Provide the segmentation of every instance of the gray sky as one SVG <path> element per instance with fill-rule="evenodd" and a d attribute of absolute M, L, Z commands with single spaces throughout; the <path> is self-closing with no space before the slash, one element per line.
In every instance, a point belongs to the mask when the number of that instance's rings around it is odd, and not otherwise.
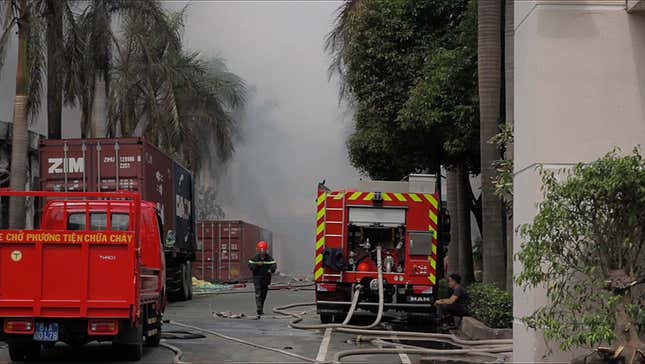
<path fill-rule="evenodd" d="M 219 183 L 218 202 L 223 206 L 228 218 L 248 220 L 273 230 L 277 254 L 285 271 L 310 272 L 313 262 L 315 191 L 316 183 L 324 178 L 331 187 L 354 186 L 359 177 L 347 161 L 345 138 L 351 127 L 351 120 L 337 102 L 337 84 L 327 80 L 328 57 L 323 51 L 324 37 L 331 28 L 335 9 L 342 3 L 338 1 L 308 1 L 194 1 L 190 3 L 186 18 L 185 42 L 188 49 L 201 51 L 204 56 L 218 56 L 224 58 L 230 70 L 244 78 L 251 90 L 243 124 L 243 139 L 231 164 L 224 170 L 211 171 L 208 176 Z M 11 120 L 15 80 L 15 40 L 0 76 L 0 120 Z M 64 137 L 80 136 L 78 111 L 65 110 Z M 46 105 L 43 100 L 43 110 L 33 128 L 46 132 Z M 179 9 L 185 5 L 185 1 L 167 1 L 168 8 Z"/>
<path fill-rule="evenodd" d="M 239 1 L 197 1 L 191 3 L 187 13 L 185 39 L 188 48 L 202 51 L 205 56 L 222 56 L 231 70 L 245 79 L 252 90 L 243 127 L 244 139 L 226 173 L 215 171 L 214 175 L 221 175 L 219 198 L 228 218 L 241 218 L 271 228 L 275 233 L 276 249 L 283 267 L 288 271 L 310 272 L 312 268 L 315 215 L 315 190 L 317 182 L 326 177 L 329 186 L 342 187 L 355 184 L 359 176 L 348 164 L 344 141 L 352 122 L 337 104 L 337 84 L 327 80 L 328 57 L 323 51 L 324 37 L 331 27 L 335 10 L 341 2 L 289 1 L 278 2 L 264 1 L 253 2 Z"/>

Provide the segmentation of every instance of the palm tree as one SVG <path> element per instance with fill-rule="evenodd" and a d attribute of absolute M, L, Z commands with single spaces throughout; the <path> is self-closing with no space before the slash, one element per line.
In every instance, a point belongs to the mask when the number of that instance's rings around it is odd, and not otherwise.
<path fill-rule="evenodd" d="M 459 254 L 459 244 L 460 240 L 459 231 L 459 214 L 457 214 L 457 206 L 458 186 L 457 173 L 453 168 L 447 171 L 446 197 L 447 197 L 448 210 L 451 220 L 451 227 L 450 231 L 451 235 L 451 241 L 448 247 L 448 272 L 453 273 L 458 272 L 459 268 L 460 255 Z"/>
<path fill-rule="evenodd" d="M 514 121 L 514 28 L 514 0 L 505 0 L 506 4 L 505 11 L 505 62 L 505 94 L 506 100 L 505 117 L 505 121 L 513 131 Z M 507 261 L 506 284 L 506 289 L 512 292 L 513 284 L 513 235 L 514 233 L 512 211 L 509 211 L 506 223 Z M 505 146 L 505 159 L 513 159 L 514 148 L 512 142 Z"/>
<path fill-rule="evenodd" d="M 64 93 L 65 85 L 70 79 L 73 73 L 77 71 L 77 64 L 81 58 L 80 41 L 73 8 L 77 6 L 77 1 L 71 0 L 42 0 L 42 15 L 45 21 L 46 31 L 47 86 L 47 113 L 48 129 L 47 138 L 52 139 L 60 139 L 62 135 L 62 110 L 64 98 L 68 99 Z M 75 105 L 74 100 L 69 100 L 68 104 Z"/>
<path fill-rule="evenodd" d="M 339 79 L 339 100 L 351 100 L 352 96 L 345 76 L 346 72 L 344 60 L 347 39 L 349 38 L 350 26 L 350 21 L 355 12 L 359 11 L 362 0 L 346 0 L 336 11 L 336 16 L 333 29 L 327 35 L 325 41 L 325 51 L 331 54 L 332 59 L 328 69 L 328 74 L 330 79 L 333 75 L 337 75 Z"/>
<path fill-rule="evenodd" d="M 75 79 L 67 83 L 70 100 L 79 101 L 81 112 L 81 136 L 101 137 L 114 135 L 116 131 L 107 129 L 108 96 L 110 91 L 109 76 L 113 61 L 112 56 L 115 39 L 112 27 L 114 16 L 127 17 L 137 17 L 142 20 L 155 22 L 163 32 L 171 30 L 164 27 L 167 20 L 160 0 L 91 0 L 78 19 L 78 26 L 84 48 L 82 53 L 84 57 L 78 66 L 78 71 L 75 75 Z"/>
<path fill-rule="evenodd" d="M 0 37 L 0 69 L 8 47 L 14 27 L 18 27 L 18 55 L 16 75 L 16 91 L 14 101 L 10 185 L 14 190 L 24 190 L 27 183 L 26 179 L 28 162 L 28 120 L 35 117 L 40 107 L 40 95 L 44 70 L 43 57 L 43 28 L 40 16 L 42 2 L 35 0 L 11 0 L 3 2 L 0 6 L 0 16 L 2 27 L 2 33 Z M 12 197 L 9 204 L 9 224 L 11 228 L 23 228 L 25 223 L 25 209 L 24 198 Z"/>
<path fill-rule="evenodd" d="M 463 164 L 456 166 L 455 174 L 457 194 L 456 209 L 455 214 L 457 217 L 457 228 L 459 232 L 458 248 L 459 256 L 459 272 L 462 276 L 464 284 L 468 284 L 474 282 L 474 276 L 473 253 L 471 237 L 471 214 L 470 210 L 471 200 L 471 192 L 469 175 L 467 167 Z"/>
<path fill-rule="evenodd" d="M 483 281 L 495 284 L 504 289 L 506 285 L 506 248 L 502 220 L 502 201 L 496 196 L 492 180 L 496 174 L 492 163 L 500 158 L 500 152 L 496 145 L 489 143 L 490 139 L 498 133 L 501 116 L 501 74 L 502 66 L 501 53 L 502 22 L 503 0 L 479 0 L 478 7 L 478 66 L 480 113 L 481 180 L 482 185 L 483 237 Z"/>
<path fill-rule="evenodd" d="M 216 146 L 217 160 L 225 161 L 232 155 L 237 129 L 233 113 L 243 105 L 245 91 L 244 82 L 237 76 L 227 70 L 223 62 L 215 58 L 203 60 L 197 52 L 186 52 L 181 46 L 184 11 L 168 15 L 166 25 L 173 31 L 161 32 L 158 23 L 135 17 L 124 17 L 124 37 L 115 43 L 116 55 L 110 78 L 111 83 L 109 120 L 108 124 L 111 129 L 120 129 L 124 135 L 144 136 L 170 153 L 182 159 L 195 168 L 199 167 L 200 156 L 209 151 L 212 145 Z"/>

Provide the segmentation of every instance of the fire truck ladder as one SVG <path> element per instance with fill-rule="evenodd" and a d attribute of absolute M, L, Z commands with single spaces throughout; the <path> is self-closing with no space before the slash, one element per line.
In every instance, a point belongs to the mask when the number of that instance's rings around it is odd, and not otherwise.
<path fill-rule="evenodd" d="M 344 224 L 346 211 L 346 196 L 345 192 L 338 192 L 338 195 L 330 195 L 326 198 L 324 203 L 326 211 L 341 211 L 341 220 L 327 220 L 327 212 L 325 215 L 325 225 L 324 234 L 326 244 L 329 240 L 329 238 L 340 239 L 340 245 L 341 249 L 344 248 L 344 237 L 345 228 Z M 328 234 L 327 229 L 328 224 L 336 224 L 340 225 L 340 234 Z M 329 197 L 335 201 L 339 199 L 341 203 L 341 207 L 327 207 Z M 329 277 L 335 277 L 342 280 L 342 272 L 337 274 L 327 274 L 323 273 L 323 279 Z"/>

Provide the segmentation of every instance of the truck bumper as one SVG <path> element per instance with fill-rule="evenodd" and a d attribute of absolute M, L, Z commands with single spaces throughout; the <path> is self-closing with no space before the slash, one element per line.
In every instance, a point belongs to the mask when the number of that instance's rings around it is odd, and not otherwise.
<path fill-rule="evenodd" d="M 411 303 L 384 303 L 384 308 L 387 310 L 395 310 L 409 312 L 418 312 L 429 313 L 434 311 L 434 308 L 432 304 Z M 317 313 L 331 313 L 344 312 L 348 311 L 352 303 L 348 301 L 329 301 L 319 300 L 317 303 Z M 375 310 L 380 305 L 376 302 L 359 302 L 358 307 L 359 308 Z"/>

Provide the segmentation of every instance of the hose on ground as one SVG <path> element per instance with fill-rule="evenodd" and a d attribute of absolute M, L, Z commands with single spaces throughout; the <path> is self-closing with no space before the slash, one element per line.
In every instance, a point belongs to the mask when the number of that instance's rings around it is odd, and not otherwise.
<path fill-rule="evenodd" d="M 371 330 L 365 330 L 350 328 L 340 328 L 336 331 L 353 334 L 383 337 L 390 337 L 395 336 L 399 339 L 405 338 L 409 340 L 413 340 L 416 338 L 433 338 L 446 339 L 457 344 L 470 346 L 475 345 L 487 345 L 508 344 L 512 344 L 512 340 L 508 339 L 473 340 L 465 340 L 451 334 L 431 333 L 404 331 Z"/>
<path fill-rule="evenodd" d="M 508 345 L 496 345 L 492 346 L 481 346 L 466 348 L 467 349 L 473 349 L 470 351 L 476 352 L 499 353 L 506 352 L 512 350 L 512 346 Z M 371 344 L 378 347 L 384 347 L 382 346 L 390 347 L 394 347 L 409 348 L 413 349 L 424 348 L 415 345 L 403 344 L 399 342 L 391 342 L 380 339 L 375 339 L 370 341 Z M 461 350 L 459 349 L 442 349 L 445 350 Z M 397 338 L 398 341 L 401 340 Z"/>
<path fill-rule="evenodd" d="M 290 327 L 300 329 L 321 329 L 330 328 L 339 332 L 371 336 L 370 343 L 374 345 L 389 346 L 395 346 L 390 348 L 357 349 L 344 351 L 337 353 L 334 359 L 334 363 L 339 363 L 342 358 L 348 356 L 372 354 L 401 353 L 412 353 L 432 355 L 447 354 L 477 355 L 498 358 L 500 357 L 494 353 L 512 351 L 512 347 L 503 345 L 512 344 L 512 340 L 465 340 L 450 334 L 426 333 L 401 331 L 371 330 L 381 323 L 384 309 L 384 293 L 381 254 L 381 247 L 377 247 L 377 262 L 379 301 L 377 317 L 372 324 L 365 326 L 348 325 L 358 305 L 360 290 L 360 286 L 353 293 L 352 302 L 345 320 L 340 324 L 300 324 L 305 319 L 302 315 L 286 311 L 291 308 L 315 305 L 315 303 L 299 303 L 273 308 L 274 313 L 291 316 L 295 319 L 288 323 Z M 402 339 L 414 340 L 435 341 L 447 343 L 462 348 L 460 349 L 429 349 L 416 346 L 388 343 L 382 340 L 395 339 Z"/>
<path fill-rule="evenodd" d="M 316 360 L 284 350 L 255 343 L 255 342 L 245 340 L 223 334 L 216 331 L 202 328 L 186 324 L 171 320 L 170 324 L 178 326 L 197 331 L 208 334 L 227 340 L 250 346 L 261 349 L 278 353 L 308 362 L 316 363 Z"/>
<path fill-rule="evenodd" d="M 382 265 L 382 248 L 378 245 L 376 249 L 377 261 L 377 278 L 379 299 L 377 315 L 374 321 L 370 324 L 366 326 L 350 325 L 349 324 L 359 303 L 361 286 L 357 285 L 354 290 L 350 308 L 343 322 L 339 324 L 303 324 L 299 323 L 305 318 L 302 316 L 285 310 L 296 307 L 313 305 L 314 303 L 295 304 L 278 307 L 273 309 L 273 312 L 294 317 L 294 320 L 289 323 L 289 326 L 293 328 L 310 330 L 311 329 L 324 329 L 328 328 L 337 329 L 345 328 L 362 329 L 370 329 L 379 325 L 382 319 L 384 311 L 384 291 Z"/>
<path fill-rule="evenodd" d="M 185 364 L 182 360 L 183 353 L 182 350 L 175 346 L 167 343 L 163 340 L 159 345 L 168 349 L 172 351 L 175 355 L 173 358 L 173 364 Z"/>
<path fill-rule="evenodd" d="M 314 306 L 315 302 L 291 304 L 274 308 L 272 312 L 294 318 L 289 324 L 290 327 L 300 329 L 323 329 L 330 328 L 339 332 L 370 336 L 370 344 L 378 346 L 393 346 L 367 349 L 359 349 L 347 350 L 336 353 L 333 363 L 339 363 L 342 358 L 349 356 L 383 354 L 410 354 L 433 355 L 465 355 L 484 356 L 499 359 L 498 353 L 505 353 L 511 351 L 512 340 L 497 339 L 493 340 L 465 340 L 449 334 L 427 333 L 402 331 L 370 330 L 380 324 L 384 311 L 384 294 L 381 251 L 380 245 L 377 249 L 377 278 L 379 298 L 379 305 L 376 319 L 369 325 L 365 326 L 349 325 L 357 307 L 360 297 L 360 286 L 355 287 L 349 311 L 343 323 L 337 324 L 315 324 L 311 325 L 300 324 L 304 319 L 303 315 L 287 311 L 289 309 L 297 307 Z M 283 350 L 228 336 L 215 331 L 171 321 L 172 324 L 199 331 L 232 341 L 262 349 L 279 353 L 308 362 L 319 363 L 314 359 L 309 358 Z M 431 349 L 410 345 L 406 345 L 384 341 L 389 339 L 445 342 L 462 348 L 460 349 Z M 243 291 L 229 293 L 243 293 Z"/>
<path fill-rule="evenodd" d="M 423 337 L 419 336 L 415 337 L 411 336 L 399 336 L 391 335 L 389 336 L 385 335 L 381 336 L 375 335 L 369 335 L 365 336 L 359 335 L 354 339 L 358 342 L 370 342 L 375 339 L 388 340 L 415 341 L 426 341 L 446 343 L 456 346 L 463 347 L 478 347 L 492 345 L 511 345 L 513 340 L 506 340 L 502 339 L 498 340 L 466 340 L 448 335 L 452 337 Z"/>
<path fill-rule="evenodd" d="M 483 356 L 499 359 L 499 356 L 488 352 L 479 352 L 472 349 L 462 349 L 448 350 L 438 349 L 416 348 L 372 348 L 368 349 L 356 349 L 341 351 L 336 353 L 331 363 L 337 364 L 341 363 L 341 359 L 349 356 L 366 355 L 400 354 L 440 355 L 460 355 Z"/>

